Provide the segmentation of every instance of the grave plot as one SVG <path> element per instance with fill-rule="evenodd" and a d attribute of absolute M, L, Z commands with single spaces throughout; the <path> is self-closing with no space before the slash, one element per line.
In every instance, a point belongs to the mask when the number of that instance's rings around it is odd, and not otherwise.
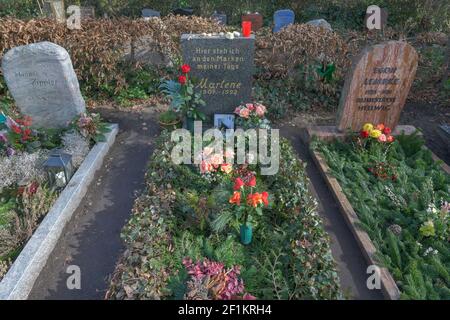
<path fill-rule="evenodd" d="M 132 217 L 122 233 L 127 248 L 126 253 L 119 262 L 106 298 L 113 299 L 225 299 L 334 299 L 341 297 L 336 270 L 329 246 L 329 241 L 316 210 L 317 203 L 308 190 L 304 163 L 300 162 L 286 140 L 281 140 L 280 168 L 276 175 L 261 176 L 259 166 L 241 166 L 226 164 L 216 166 L 206 163 L 199 165 L 175 165 L 170 156 L 174 143 L 170 141 L 170 134 L 162 135 L 149 165 L 146 191 L 136 200 Z M 242 239 L 242 215 L 249 193 L 261 195 L 260 201 L 255 198 L 257 209 L 248 208 L 252 227 L 251 242 L 245 245 L 249 238 Z M 219 276 L 211 278 L 209 284 L 206 277 L 213 269 L 220 272 Z M 227 271 L 231 272 L 230 280 L 220 277 Z"/>
<path fill-rule="evenodd" d="M 267 172 L 267 163 L 255 161 L 261 154 L 248 153 L 240 160 L 239 142 L 225 143 L 219 141 L 223 148 L 219 151 L 210 145 L 211 141 L 205 137 L 200 142 L 187 130 L 162 133 L 148 168 L 146 190 L 136 201 L 131 219 L 122 233 L 127 249 L 115 271 L 106 298 L 112 299 L 338 299 L 342 297 L 337 272 L 330 248 L 329 240 L 317 211 L 317 203 L 309 191 L 304 163 L 298 160 L 289 142 L 278 137 L 278 131 L 261 131 L 270 129 L 270 122 L 265 118 L 266 108 L 262 103 L 251 103 L 251 87 L 253 38 L 191 35 L 182 35 L 183 55 L 192 65 L 186 63 L 181 66 L 177 84 L 169 79 L 163 86 L 173 105 L 187 116 L 201 106 L 217 128 L 213 136 L 229 137 L 226 129 L 240 128 L 270 135 L 267 141 L 254 141 L 244 135 L 242 140 L 247 146 L 259 148 L 266 142 L 275 161 L 280 163 L 274 171 Z M 239 83 L 235 93 L 225 92 L 230 89 L 214 85 L 215 91 L 205 93 L 206 104 L 196 103 L 195 92 L 204 90 L 202 83 Z M 201 152 L 182 155 L 187 162 L 180 163 L 173 158 L 180 136 L 187 146 L 198 146 Z M 202 128 L 188 128 L 193 132 L 202 134 Z M 234 71 L 223 69 L 230 65 L 237 65 Z M 197 76 L 196 83 L 191 80 L 191 74 Z M 202 124 L 210 129 L 209 121 Z"/>
<path fill-rule="evenodd" d="M 55 173 L 56 188 L 41 169 L 42 180 L 12 177 L 8 166 L 0 180 L 13 179 L 0 198 L 0 224 L 1 241 L 10 239 L 12 226 L 19 225 L 20 238 L 0 263 L 0 277 L 10 269 L 0 286 L 0 298 L 11 299 L 26 298 L 33 281 L 39 276 L 27 298 L 48 299 L 102 299 L 121 249 L 119 234 L 144 178 L 145 164 L 153 150 L 160 125 L 171 130 L 182 126 L 194 132 L 194 120 L 204 120 L 204 130 L 214 126 L 226 137 L 225 130 L 279 127 L 291 140 L 303 162 L 298 161 L 287 140 L 281 140 L 280 170 L 274 175 L 262 175 L 260 164 L 210 163 L 174 165 L 170 156 L 174 146 L 167 132 L 162 135 L 146 172 L 147 188 L 135 202 L 132 219 L 122 233 L 128 249 L 116 268 L 107 299 L 175 298 L 196 299 L 292 299 L 381 298 L 376 278 L 387 299 L 410 298 L 447 298 L 448 282 L 447 220 L 448 178 L 435 156 L 423 148 L 423 141 L 447 162 L 445 125 L 440 127 L 443 141 L 433 141 L 439 124 L 450 123 L 443 104 L 448 87 L 442 65 L 448 37 L 439 33 L 414 31 L 406 37 L 416 51 L 404 42 L 383 43 L 362 51 L 343 88 L 343 77 L 362 46 L 392 39 L 403 39 L 403 31 L 390 29 L 394 21 L 382 21 L 383 31 L 360 32 L 364 10 L 352 12 L 357 30 L 342 28 L 342 15 L 309 16 L 303 9 L 286 6 L 260 11 L 256 4 L 249 14 L 216 8 L 215 21 L 193 16 L 167 16 L 162 2 L 150 4 L 136 20 L 142 7 L 124 11 L 133 17 L 97 19 L 105 13 L 101 7 L 81 11 L 82 29 L 75 31 L 52 19 L 0 19 L 0 30 L 5 39 L 0 55 L 19 45 L 52 39 L 70 52 L 83 94 L 65 53 L 47 44 L 50 50 L 43 60 L 36 57 L 4 64 L 0 73 L 0 131 L 0 161 L 17 161 L 16 168 L 29 168 L 16 159 L 43 154 L 42 163 L 54 148 L 66 148 L 66 134 L 77 133 L 80 143 L 90 146 L 88 156 L 71 158 L 81 166 L 65 188 L 58 187 L 69 181 L 61 170 Z M 124 131 L 81 203 L 77 204 L 92 174 L 81 174 L 95 171 L 116 130 L 106 134 L 107 145 L 81 135 L 81 131 L 101 120 L 85 113 L 84 101 L 107 117 L 120 123 Z M 312 183 L 306 177 L 304 163 L 311 160 L 299 139 L 308 124 L 332 124 L 327 127 L 308 127 L 304 138 L 311 143 L 311 155 L 318 165 L 309 162 Z M 68 289 L 67 264 L 79 266 L 82 273 L 82 290 Z M 20 219 L 31 194 L 43 209 L 22 227 Z M 374 289 L 367 287 L 367 265 L 381 267 L 372 284 Z M 195 8 L 195 13 L 210 18 L 212 8 Z M 342 98 L 337 124 L 333 126 L 338 99 Z M 414 127 L 397 124 L 412 124 L 424 130 L 421 138 Z M 50 194 L 41 199 L 37 188 Z M 439 93 L 436 83 L 442 79 L 443 89 Z M 317 204 L 307 187 L 322 201 Z M 18 112 L 31 116 L 31 120 L 19 117 Z M 31 265 L 33 272 L 20 271 Z M 54 9 L 50 16 L 59 20 Z"/>
<path fill-rule="evenodd" d="M 0 280 L 0 299 L 22 299 L 26 297 L 63 229 L 85 192 L 117 132 L 117 127 L 103 122 L 99 115 L 87 113 L 70 57 L 64 48 L 49 42 L 42 42 L 29 45 L 16 47 L 5 54 L 2 61 L 4 76 L 8 87 L 22 115 L 16 117 L 0 113 Z"/>
<path fill-rule="evenodd" d="M 424 146 L 423 136 L 411 126 L 396 126 L 417 65 L 417 54 L 406 42 L 389 42 L 365 49 L 355 63 L 344 87 L 337 127 L 309 127 L 305 140 L 311 141 L 311 154 L 339 205 L 340 211 L 353 233 L 369 264 L 378 266 L 381 286 L 387 299 L 446 299 L 450 298 L 448 269 L 450 265 L 448 244 L 450 232 L 448 216 L 450 208 L 448 201 L 450 197 L 450 169 Z"/>

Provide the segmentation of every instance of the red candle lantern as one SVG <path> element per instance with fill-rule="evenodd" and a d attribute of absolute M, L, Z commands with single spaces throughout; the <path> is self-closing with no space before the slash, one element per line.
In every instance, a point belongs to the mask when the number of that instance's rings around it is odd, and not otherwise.
<path fill-rule="evenodd" d="M 251 33 L 251 29 L 252 25 L 251 21 L 242 21 L 242 33 L 244 37 L 250 37 Z"/>

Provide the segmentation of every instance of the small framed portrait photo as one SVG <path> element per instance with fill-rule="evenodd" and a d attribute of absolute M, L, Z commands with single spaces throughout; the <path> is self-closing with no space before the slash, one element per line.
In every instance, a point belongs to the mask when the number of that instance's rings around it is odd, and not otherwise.
<path fill-rule="evenodd" d="M 234 131 L 235 125 L 235 115 L 233 114 L 214 114 L 214 127 L 224 131 L 227 129 L 233 129 Z"/>

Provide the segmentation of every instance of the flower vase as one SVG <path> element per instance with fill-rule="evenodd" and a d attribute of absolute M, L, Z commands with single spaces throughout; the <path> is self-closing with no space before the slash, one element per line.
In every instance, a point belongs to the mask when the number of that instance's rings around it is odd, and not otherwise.
<path fill-rule="evenodd" d="M 252 239 L 252 226 L 248 224 L 244 224 L 240 226 L 240 239 L 242 244 L 247 245 L 251 243 Z"/>

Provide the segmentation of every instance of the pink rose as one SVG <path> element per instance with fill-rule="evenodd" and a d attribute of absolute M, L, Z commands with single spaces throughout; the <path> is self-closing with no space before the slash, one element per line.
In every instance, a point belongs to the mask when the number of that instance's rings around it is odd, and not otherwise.
<path fill-rule="evenodd" d="M 220 154 L 213 154 L 210 158 L 210 163 L 214 165 L 218 165 L 223 163 L 223 156 Z"/>
<path fill-rule="evenodd" d="M 212 169 L 212 165 L 206 161 L 202 161 L 200 165 L 200 172 L 202 173 L 206 173 L 211 171 Z"/>
<path fill-rule="evenodd" d="M 256 114 L 260 117 L 264 117 L 265 111 L 265 110 L 264 106 L 257 106 L 256 109 Z"/>
<path fill-rule="evenodd" d="M 250 111 L 246 108 L 245 107 L 241 109 L 239 115 L 241 116 L 239 117 L 248 118 L 250 114 Z"/>
<path fill-rule="evenodd" d="M 249 111 L 253 111 L 255 108 L 255 106 L 253 104 L 249 103 L 248 103 L 245 105 L 246 107 Z"/>
<path fill-rule="evenodd" d="M 378 138 L 379 141 L 382 142 L 386 142 L 387 140 L 387 138 L 385 134 L 381 134 Z"/>
<path fill-rule="evenodd" d="M 234 112 L 234 113 L 239 115 L 240 113 L 241 107 L 240 106 L 236 108 Z"/>
<path fill-rule="evenodd" d="M 226 164 L 222 164 L 221 167 L 221 171 L 227 174 L 231 173 L 233 168 L 231 164 L 225 163 Z"/>

